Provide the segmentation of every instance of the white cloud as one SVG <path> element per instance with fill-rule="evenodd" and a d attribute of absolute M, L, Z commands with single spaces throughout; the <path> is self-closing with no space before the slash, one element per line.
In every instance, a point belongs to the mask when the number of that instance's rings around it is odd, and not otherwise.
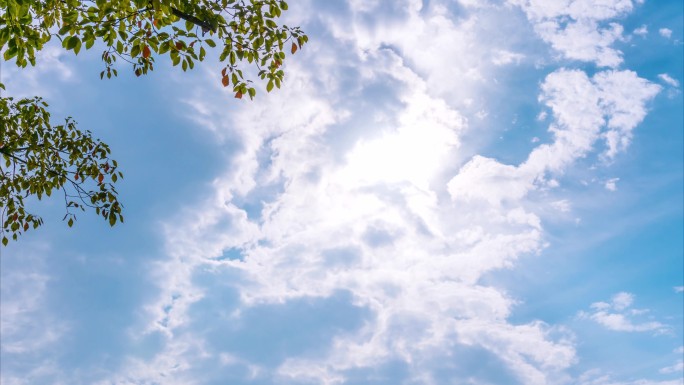
<path fill-rule="evenodd" d="M 617 189 L 617 182 L 618 182 L 620 178 L 610 178 L 605 182 L 604 186 L 607 190 L 612 191 L 616 191 Z"/>
<path fill-rule="evenodd" d="M 667 28 L 660 28 L 659 30 L 659 34 L 663 37 L 668 39 L 671 38 L 672 34 L 673 31 L 671 29 Z"/>
<path fill-rule="evenodd" d="M 3 369 L 0 375 L 0 382 L 22 384 L 34 383 L 51 378 L 56 380 L 61 373 L 55 362 L 55 351 L 59 349 L 59 344 L 68 330 L 68 324 L 47 309 L 47 300 L 51 278 L 45 266 L 44 258 L 51 253 L 45 245 L 30 246 L 22 250 L 13 249 L 18 245 L 11 245 L 2 250 L 0 285 L 0 334 L 2 338 L 1 350 Z M 33 362 L 32 367 L 27 371 L 22 362 Z"/>
<path fill-rule="evenodd" d="M 659 91 L 659 87 L 639 78 L 632 71 L 610 71 L 598 72 L 591 80 L 581 71 L 559 71 L 548 76 L 542 88 L 544 92 L 541 98 L 552 110 L 557 121 L 550 129 L 557 137 L 555 144 L 550 146 L 540 146 L 529 157 L 527 166 L 537 169 L 545 167 L 552 171 L 563 167 L 566 163 L 584 155 L 591 147 L 607 118 L 607 130 L 601 134 L 608 143 L 607 157 L 612 158 L 621 150 L 625 149 L 631 141 L 631 132 L 646 114 L 645 103 Z"/>
<path fill-rule="evenodd" d="M 684 292 L 684 286 L 675 286 L 674 288 L 675 292 L 679 293 Z"/>
<path fill-rule="evenodd" d="M 648 33 L 648 29 L 646 25 L 642 25 L 641 27 L 637 28 L 633 31 L 633 34 L 640 36 L 646 36 Z"/>
<path fill-rule="evenodd" d="M 178 259 L 162 271 L 170 277 L 184 275 L 183 286 L 169 281 L 161 285 L 169 290 L 162 301 L 154 305 L 165 324 L 176 329 L 187 322 L 183 315 L 198 295 L 188 295 L 188 304 L 180 306 L 182 294 L 174 295 L 170 290 L 193 293 L 188 262 L 234 267 L 245 272 L 252 283 L 240 293 L 245 305 L 283 301 L 304 296 L 325 297 L 340 289 L 352 292 L 355 304 L 372 310 L 373 317 L 357 332 L 336 337 L 327 355 L 315 359 L 294 357 L 283 363 L 278 372 L 282 377 L 313 378 L 324 383 L 340 382 L 346 369 L 371 366 L 393 359 L 421 363 L 426 354 L 448 350 L 455 344 L 479 346 L 496 354 L 526 383 L 543 383 L 576 360 L 570 339 L 551 339 L 547 326 L 540 323 L 512 325 L 505 320 L 515 302 L 497 290 L 476 284 L 486 271 L 511 266 L 520 256 L 540 251 L 543 246 L 539 216 L 522 208 L 521 203 L 549 172 L 560 173 L 592 148 L 605 124 L 620 108 L 603 109 L 617 96 L 604 94 L 602 79 L 624 75 L 620 72 L 599 73 L 592 80 L 580 71 L 559 71 L 548 76 L 542 88 L 542 99 L 554 112 L 554 143 L 539 145 L 521 166 L 506 165 L 478 155 L 460 169 L 445 187 L 438 184 L 466 122 L 445 101 L 429 96 L 425 83 L 391 52 L 383 51 L 364 57 L 382 64 L 377 71 L 398 77 L 388 79 L 399 91 L 397 116 L 372 137 L 358 139 L 338 161 L 333 160 L 334 143 L 322 141 L 330 128 L 341 125 L 349 115 L 332 113 L 331 102 L 315 97 L 300 106 L 312 106 L 285 126 L 274 124 L 297 99 L 316 93 L 302 82 L 262 105 L 254 105 L 232 118 L 240 125 L 269 128 L 237 131 L 247 145 L 227 175 L 216 182 L 214 196 L 197 210 L 187 226 L 168 226 L 169 248 Z M 238 204 L 267 183 L 282 183 L 283 191 L 264 205 L 255 223 Z M 340 265 L 330 265 L 327 251 L 352 247 L 357 251 Z M 239 248 L 245 257 L 244 261 L 216 261 L 224 249 Z M 250 156 L 267 143 L 270 156 L 267 165 Z M 454 203 L 439 202 L 446 187 Z M 640 120 L 638 113 L 622 124 L 632 127 Z M 643 92 L 635 92 L 634 109 L 646 101 L 637 99 Z M 377 124 L 367 120 L 364 132 Z M 288 125 L 303 127 L 298 131 L 288 129 Z"/>
<path fill-rule="evenodd" d="M 681 385 L 681 379 L 665 380 L 654 380 L 644 379 L 625 381 L 616 380 L 609 374 L 604 374 L 600 369 L 593 369 L 581 374 L 577 381 L 578 385 Z"/>
<path fill-rule="evenodd" d="M 505 50 L 500 50 L 495 52 L 491 62 L 497 65 L 506 65 L 512 63 L 519 64 L 525 57 L 525 55 L 518 53 L 512 52 Z"/>
<path fill-rule="evenodd" d="M 579 318 L 590 319 L 610 330 L 616 331 L 633 332 L 642 332 L 651 331 L 659 334 L 668 332 L 671 329 L 666 325 L 656 321 L 648 321 L 636 322 L 631 318 L 647 313 L 648 309 L 631 309 L 634 299 L 633 293 L 621 292 L 613 296 L 610 303 L 602 302 L 598 302 L 591 304 L 591 312 L 579 312 Z"/>
<path fill-rule="evenodd" d="M 608 146 L 605 155 L 609 160 L 619 152 L 627 148 L 632 138 L 632 131 L 643 119 L 647 113 L 647 104 L 662 88 L 641 78 L 631 71 L 610 71 L 596 74 L 593 79 L 602 93 L 601 107 L 606 115 L 608 130 L 602 134 Z"/>
<path fill-rule="evenodd" d="M 71 82 L 78 81 L 77 77 L 74 77 L 72 66 L 68 64 L 70 53 L 65 50 L 60 46 L 55 46 L 54 42 L 48 44 L 36 54 L 36 67 L 31 66 L 25 69 L 18 68 L 11 62 L 5 62 L 2 68 L 3 72 L 3 81 L 7 88 L 7 92 L 14 97 L 27 97 L 40 96 L 46 98 L 52 97 L 55 93 L 54 87 L 46 84 L 46 79 L 53 80 L 57 80 L 61 82 Z"/>
<path fill-rule="evenodd" d="M 612 0 L 590 1 L 586 0 L 562 1 L 551 2 L 538 0 L 509 0 L 510 4 L 520 6 L 533 24 L 538 35 L 568 59 L 593 62 L 602 67 L 616 67 L 622 63 L 622 52 L 610 46 L 615 42 L 622 40 L 623 27 L 619 24 L 614 22 L 606 23 L 607 21 L 629 12 L 634 8 L 631 0 Z"/>
<path fill-rule="evenodd" d="M 633 302 L 634 298 L 633 294 L 624 292 L 621 292 L 613 296 L 612 301 L 612 307 L 616 310 L 620 311 L 625 309 L 631 306 Z"/>
<path fill-rule="evenodd" d="M 668 374 L 671 373 L 679 373 L 684 372 L 684 360 L 679 360 L 674 364 L 670 366 L 660 369 L 660 373 Z"/>
<path fill-rule="evenodd" d="M 566 213 L 571 211 L 571 205 L 569 201 L 565 199 L 561 200 L 555 201 L 551 203 L 551 206 L 560 211 Z"/>
<path fill-rule="evenodd" d="M 661 74 L 659 74 L 658 77 L 659 78 L 664 82 L 669 85 L 673 87 L 679 87 L 679 81 L 673 78 L 669 75 L 665 73 Z"/>

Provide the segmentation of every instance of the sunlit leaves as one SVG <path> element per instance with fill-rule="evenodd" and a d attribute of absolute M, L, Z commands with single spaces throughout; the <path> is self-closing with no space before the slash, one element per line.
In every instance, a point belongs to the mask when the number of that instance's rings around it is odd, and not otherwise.
<path fill-rule="evenodd" d="M 91 1 L 75 0 L 53 1 L 23 0 L 5 0 L 7 4 L 6 12 L 0 16 L 0 41 L 5 61 L 13 60 L 21 67 L 35 63 L 36 53 L 53 37 L 59 38 L 64 48 L 78 54 L 83 47 L 90 50 L 98 40 L 105 49 L 102 59 L 106 67 L 99 76 L 108 78 L 118 75 L 114 67 L 118 58 L 130 63 L 136 76 L 144 75 L 153 70 L 156 55 L 167 55 L 174 66 L 179 66 L 184 70 L 192 69 L 196 61 L 203 61 L 208 56 L 206 47 L 215 48 L 220 45 L 219 60 L 226 63 L 225 69 L 231 74 L 255 65 L 259 77 L 267 81 L 269 91 L 284 80 L 284 72 L 280 70 L 285 58 L 283 48 L 287 42 L 291 42 L 290 53 L 294 54 L 308 39 L 299 28 L 281 25 L 276 21 L 289 6 L 285 1 L 271 0 L 238 1 L 234 0 L 135 0 Z M 249 79 L 244 79 L 240 72 L 238 81 L 232 81 L 233 92 L 252 95 L 257 94 Z M 225 86 L 225 74 L 220 79 Z"/>
<path fill-rule="evenodd" d="M 40 217 L 28 211 L 25 206 L 26 200 L 34 195 L 38 200 L 57 192 L 62 194 L 65 200 L 66 212 L 64 218 L 71 228 L 76 218 L 74 210 L 83 211 L 88 208 L 93 209 L 112 225 L 119 221 L 123 221 L 122 206 L 119 202 L 114 184 L 122 177 L 117 162 L 109 157 L 111 149 L 105 144 L 92 138 L 90 133 L 78 130 L 73 119 L 67 118 L 63 124 L 52 125 L 46 103 L 39 98 L 23 99 L 16 102 L 10 97 L 0 97 L 0 220 L 2 227 L 4 244 L 32 228 L 36 228 L 43 223 Z"/>

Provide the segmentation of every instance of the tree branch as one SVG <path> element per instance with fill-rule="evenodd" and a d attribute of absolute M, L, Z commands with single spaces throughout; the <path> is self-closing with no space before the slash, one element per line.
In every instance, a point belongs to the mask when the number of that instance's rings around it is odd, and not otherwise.
<path fill-rule="evenodd" d="M 171 7 L 172 14 L 184 20 L 194 24 L 201 27 L 204 32 L 210 31 L 216 33 L 217 28 L 209 23 L 198 18 L 194 16 L 183 12 L 175 8 Z"/>

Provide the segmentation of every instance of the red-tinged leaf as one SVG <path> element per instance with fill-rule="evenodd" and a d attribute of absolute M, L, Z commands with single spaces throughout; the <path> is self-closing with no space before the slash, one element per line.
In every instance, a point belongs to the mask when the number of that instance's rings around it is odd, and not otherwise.
<path fill-rule="evenodd" d="M 194 41 L 190 43 L 189 46 L 191 48 L 194 46 L 195 42 L 196 41 Z"/>
<path fill-rule="evenodd" d="M 226 75 L 224 75 L 222 79 L 222 83 L 224 87 L 228 86 L 229 84 L 229 77 Z"/>
<path fill-rule="evenodd" d="M 297 50 L 297 45 L 294 43 L 292 43 L 291 52 L 293 55 Z"/>
<path fill-rule="evenodd" d="M 23 231 L 27 231 L 29 227 L 29 223 L 27 222 L 25 222 L 24 225 L 23 229 L 25 230 Z"/>
<path fill-rule="evenodd" d="M 77 180 L 78 180 L 79 176 L 77 173 L 74 175 L 74 179 Z"/>
<path fill-rule="evenodd" d="M 13 216 L 13 221 L 17 221 L 18 217 L 18 215 L 16 212 Z"/>
<path fill-rule="evenodd" d="M 243 95 L 242 93 L 238 91 L 235 95 L 235 98 L 241 99 Z"/>
<path fill-rule="evenodd" d="M 143 57 L 148 59 L 151 54 L 151 52 L 149 46 L 145 45 L 143 49 Z"/>
<path fill-rule="evenodd" d="M 104 178 L 103 174 L 99 174 L 98 177 L 98 183 L 102 183 L 104 179 Z"/>
<path fill-rule="evenodd" d="M 178 51 L 179 50 L 183 49 L 183 45 L 182 42 L 178 41 L 179 42 L 176 42 L 175 47 Z"/>
<path fill-rule="evenodd" d="M 141 29 L 141 21 L 138 21 L 137 25 L 139 29 L 140 27 Z"/>
<path fill-rule="evenodd" d="M 221 71 L 222 76 L 226 76 L 227 69 L 225 68 L 223 68 L 222 73 Z"/>
<path fill-rule="evenodd" d="M 157 19 L 154 19 L 153 22 L 154 27 L 157 27 L 158 29 L 159 23 Z"/>

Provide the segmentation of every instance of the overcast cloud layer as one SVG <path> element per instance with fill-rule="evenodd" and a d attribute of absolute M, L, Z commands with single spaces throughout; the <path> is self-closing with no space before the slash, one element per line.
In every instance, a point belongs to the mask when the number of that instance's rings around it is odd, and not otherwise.
<path fill-rule="evenodd" d="M 71 273 L 46 267 L 53 255 L 68 255 L 70 260 L 90 260 L 98 257 L 34 238 L 3 251 L 2 302 L 2 384 L 96 383 L 101 384 L 503 384 L 682 385 L 682 308 L 674 305 L 655 313 L 629 286 L 579 299 L 577 307 L 564 306 L 564 321 L 557 321 L 542 310 L 521 318 L 514 312 L 530 299 L 514 295 L 500 272 L 524 270 L 530 261 L 552 261 L 556 228 L 577 228 L 584 219 L 572 207 L 589 199 L 590 191 L 620 194 L 624 182 L 617 176 L 606 177 L 629 151 L 642 124 L 659 100 L 681 100 L 681 74 L 656 68 L 655 75 L 643 75 L 626 52 L 631 44 L 645 44 L 646 37 L 669 42 L 665 56 L 681 53 L 681 25 L 660 25 L 638 16 L 645 4 L 630 0 L 389 1 L 292 1 L 287 24 L 301 24 L 312 42 L 289 62 L 283 89 L 249 103 L 236 103 L 221 87 L 210 64 L 185 77 L 172 75 L 173 87 L 185 90 L 168 98 L 186 126 L 208 138 L 206 147 L 217 153 L 201 187 L 169 210 L 146 214 L 157 238 L 99 255 L 114 264 L 119 285 L 138 280 L 130 294 L 115 284 L 86 311 L 119 310 L 129 318 L 83 316 L 109 325 L 91 335 L 116 334 L 120 342 L 103 342 L 88 361 L 78 320 L 67 321 L 50 301 L 49 288 L 65 284 Z M 641 368 L 616 371 L 608 358 L 587 353 L 585 338 L 601 338 L 603 332 L 643 338 L 644 351 L 663 360 Z M 58 95 L 59 85 L 75 82 L 76 64 L 50 51 L 51 58 L 62 66 L 57 86 L 40 86 L 55 67 L 43 67 L 30 74 L 10 72 L 9 88 Z M 681 275 L 667 283 L 666 303 L 682 304 Z M 165 129 L 146 125 L 121 130 L 149 130 L 163 135 Z M 145 248 L 142 259 L 132 262 L 124 254 Z M 681 204 L 669 210 L 681 220 Z M 520 119 L 539 129 L 520 129 Z M 171 159 L 176 148 L 159 148 Z M 182 179 L 184 174 L 158 171 Z M 88 269 L 73 261 L 71 269 Z"/>

